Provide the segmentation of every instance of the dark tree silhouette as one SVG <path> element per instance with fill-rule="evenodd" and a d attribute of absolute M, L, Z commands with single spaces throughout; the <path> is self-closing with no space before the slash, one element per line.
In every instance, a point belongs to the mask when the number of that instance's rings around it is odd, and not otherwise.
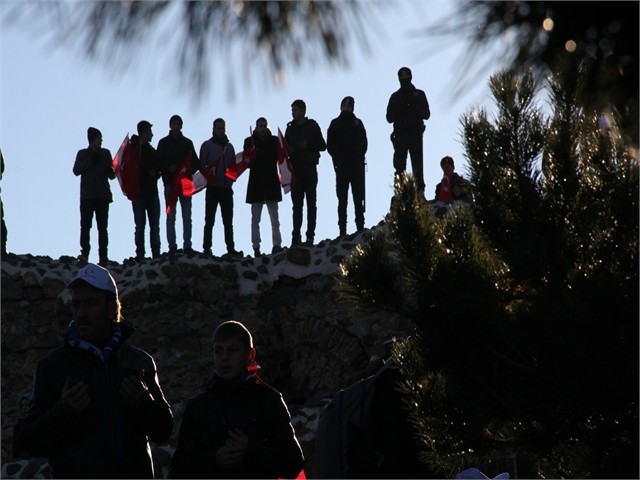
<path fill-rule="evenodd" d="M 410 178 L 399 179 L 385 229 L 378 229 L 343 262 L 338 282 L 339 294 L 359 307 L 392 311 L 410 319 L 416 333 L 406 342 L 398 343 L 394 356 L 404 377 L 402 388 L 409 416 L 427 465 L 447 478 L 472 465 L 491 476 L 506 470 L 518 478 L 638 478 L 638 163 L 620 132 L 617 115 L 597 115 L 579 107 L 576 96 L 581 76 L 558 74 L 548 82 L 552 113 L 548 118 L 535 102 L 537 87 L 532 75 L 506 71 L 493 75 L 489 85 L 498 110 L 491 116 L 483 109 L 470 110 L 462 119 L 464 145 L 474 197 L 472 207 L 456 209 L 450 217 L 438 218 Z"/>
<path fill-rule="evenodd" d="M 376 13 L 390 4 L 318 0 L 302 1 L 165 1 L 15 2 L 0 6 L 4 11 L 4 26 L 20 26 L 48 36 L 44 40 L 52 46 L 67 45 L 78 47 L 91 59 L 108 62 L 119 61 L 129 64 L 140 55 L 175 59 L 174 72 L 178 74 L 178 81 L 187 83 L 195 95 L 205 92 L 210 85 L 211 72 L 216 69 L 224 71 L 231 89 L 235 83 L 230 80 L 235 76 L 246 80 L 253 75 L 264 77 L 265 69 L 270 79 L 277 83 L 283 76 L 287 67 L 316 66 L 325 62 L 336 65 L 347 65 L 349 46 L 354 39 L 365 52 L 369 51 L 367 27 L 382 28 L 377 23 Z M 160 43 L 148 43 L 155 33 Z M 174 51 L 171 41 L 176 43 Z"/>
<path fill-rule="evenodd" d="M 458 4 L 458 13 L 443 23 L 428 27 L 425 32 L 429 36 L 464 37 L 469 47 L 462 62 L 460 89 L 476 77 L 468 72 L 478 71 L 477 55 L 498 43 L 504 46 L 504 59 L 509 69 L 530 68 L 538 81 L 553 72 L 576 72 L 581 70 L 578 100 L 583 107 L 600 111 L 612 107 L 617 108 L 623 123 L 622 127 L 634 144 L 638 144 L 638 99 L 639 79 L 638 60 L 639 38 L 639 2 L 485 1 L 466 0 Z"/>

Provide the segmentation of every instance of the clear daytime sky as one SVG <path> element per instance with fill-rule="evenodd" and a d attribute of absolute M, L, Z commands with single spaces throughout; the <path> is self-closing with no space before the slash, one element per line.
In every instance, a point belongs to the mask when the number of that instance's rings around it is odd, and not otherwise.
<path fill-rule="evenodd" d="M 460 118 L 470 107 L 482 105 L 492 109 L 487 82 L 493 71 L 485 71 L 464 94 L 453 98 L 452 90 L 461 68 L 457 62 L 467 45 L 464 38 L 449 38 L 450 44 L 415 34 L 416 30 L 444 18 L 453 9 L 454 1 L 404 2 L 382 16 L 383 33 L 370 32 L 371 55 L 364 54 L 355 42 L 350 48 L 350 66 L 338 69 L 321 62 L 317 66 L 286 67 L 286 82 L 278 87 L 260 67 L 242 69 L 241 55 L 233 69 L 251 78 L 237 78 L 235 99 L 228 95 L 226 75 L 220 73 L 221 63 L 213 62 L 213 84 L 207 94 L 195 101 L 189 86 L 170 65 L 174 47 L 168 48 L 166 34 L 152 36 L 133 66 L 126 71 L 88 60 L 77 48 L 49 44 L 50 38 L 35 29 L 2 24 L 0 32 L 1 50 L 1 106 L 0 145 L 6 162 L 0 186 L 8 232 L 9 252 L 57 257 L 79 255 L 79 202 L 80 178 L 71 173 L 77 151 L 87 147 L 87 127 L 92 126 L 102 131 L 104 145 L 114 156 L 126 133 L 135 134 L 137 121 L 144 119 L 153 123 L 153 146 L 169 132 L 169 118 L 177 113 L 184 119 L 183 132 L 199 148 L 211 135 L 212 121 L 219 116 L 226 120 L 228 137 L 238 152 L 258 117 L 265 116 L 274 135 L 291 120 L 291 102 L 298 98 L 306 100 L 308 117 L 317 120 L 325 137 L 330 121 L 338 115 L 341 99 L 349 94 L 355 98 L 355 114 L 364 122 L 368 136 L 365 227 L 377 226 L 388 211 L 393 191 L 393 150 L 389 138 L 392 128 L 384 118 L 389 97 L 398 87 L 397 70 L 404 65 L 413 70 L 413 84 L 425 91 L 432 111 L 424 137 L 426 197 L 430 200 L 442 175 L 438 162 L 445 154 L 455 157 L 457 170 L 464 175 L 466 166 L 460 139 Z M 114 199 L 109 212 L 109 259 L 119 262 L 135 255 L 134 223 L 131 205 L 115 180 L 110 183 Z M 338 237 L 335 177 L 330 156 L 324 151 L 319 162 L 317 242 Z M 245 203 L 247 172 L 234 185 L 234 225 L 236 249 L 252 255 L 250 236 L 250 205 Z M 203 191 L 193 197 L 193 249 L 202 251 L 205 195 Z M 290 194 L 284 196 L 279 208 L 283 246 L 291 245 L 292 207 Z M 262 252 L 271 251 L 271 231 L 266 208 L 261 221 Z M 214 228 L 214 255 L 226 253 L 219 211 Z M 96 222 L 92 227 L 90 261 L 98 262 Z M 161 196 L 161 232 L 162 252 L 167 251 L 164 204 Z M 355 232 L 352 201 L 350 197 L 348 209 L 348 233 Z M 179 249 L 183 233 L 179 210 L 176 225 Z M 151 251 L 146 231 L 147 257 Z M 303 229 L 306 224 L 306 204 Z"/>

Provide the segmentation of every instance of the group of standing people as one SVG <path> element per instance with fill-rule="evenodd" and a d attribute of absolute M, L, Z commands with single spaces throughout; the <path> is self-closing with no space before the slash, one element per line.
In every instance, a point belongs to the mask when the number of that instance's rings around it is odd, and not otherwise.
<path fill-rule="evenodd" d="M 299 98 L 291 104 L 292 120 L 288 123 L 284 134 L 285 146 L 280 145 L 280 139 L 269 130 L 266 118 L 258 118 L 251 136 L 244 140 L 243 151 L 253 151 L 245 202 L 251 204 L 251 241 L 254 255 L 261 255 L 260 219 L 265 205 L 269 214 L 272 236 L 272 253 L 283 250 L 278 205 L 282 198 L 278 167 L 280 147 L 285 149 L 295 177 L 291 184 L 292 220 L 291 246 L 314 244 L 317 219 L 317 202 L 318 166 L 321 152 L 327 150 L 331 156 L 336 176 L 336 193 L 338 201 L 338 226 L 341 237 L 347 233 L 347 209 L 349 188 L 352 194 L 357 232 L 363 230 L 365 223 L 365 172 L 368 143 L 365 125 L 354 113 L 355 99 L 349 95 L 341 101 L 339 116 L 332 120 L 328 129 L 326 143 L 318 122 L 306 116 L 306 103 Z M 175 224 L 178 203 L 181 209 L 184 253 L 192 252 L 191 194 L 175 184 L 183 177 L 190 177 L 198 171 L 208 171 L 210 176 L 206 189 L 203 254 L 212 255 L 212 233 L 218 207 L 222 218 L 227 255 L 233 257 L 241 255 L 235 248 L 233 221 L 233 180 L 224 173 L 235 163 L 236 153 L 226 134 L 226 121 L 220 117 L 214 120 L 211 138 L 202 143 L 198 156 L 192 141 L 182 134 L 183 121 L 179 115 L 173 115 L 169 120 L 170 133 L 158 142 L 157 150 L 151 146 L 152 124 L 144 119 L 137 124 L 137 134 L 130 139 L 130 148 L 140 148 L 140 183 L 138 195 L 132 200 L 135 224 L 136 260 L 145 259 L 145 232 L 147 220 L 149 224 L 151 253 L 154 259 L 160 255 L 158 179 L 162 178 L 167 209 L 166 234 L 170 254 L 178 251 Z M 88 130 L 89 147 L 78 152 L 73 172 L 81 177 L 81 212 L 80 259 L 87 262 L 90 250 L 89 235 L 94 215 L 98 227 L 99 265 L 108 263 L 108 210 L 112 197 L 108 182 L 116 176 L 109 150 L 102 148 L 102 134 L 92 126 Z M 413 86 L 411 70 L 405 66 L 398 71 L 400 88 L 392 94 L 387 107 L 386 120 L 394 125 L 391 139 L 394 149 L 393 162 L 396 176 L 406 171 L 407 156 L 411 155 L 412 171 L 419 191 L 424 192 L 423 160 L 423 145 L 424 121 L 430 118 L 430 109 L 425 93 Z M 302 231 L 306 202 L 306 230 Z"/>

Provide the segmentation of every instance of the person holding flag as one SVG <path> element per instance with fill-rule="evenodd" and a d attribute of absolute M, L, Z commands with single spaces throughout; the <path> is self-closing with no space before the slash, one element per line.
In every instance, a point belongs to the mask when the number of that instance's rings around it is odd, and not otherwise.
<path fill-rule="evenodd" d="M 170 254 L 177 253 L 177 243 L 175 226 L 176 220 L 176 207 L 179 199 L 182 214 L 183 228 L 183 248 L 185 253 L 192 253 L 192 228 L 191 211 L 192 207 L 191 196 L 193 189 L 184 192 L 184 184 L 192 181 L 192 174 L 200 169 L 200 162 L 195 150 L 192 140 L 184 136 L 182 132 L 183 121 L 179 115 L 173 115 L 169 120 L 170 130 L 168 135 L 160 140 L 157 147 L 158 158 L 164 184 L 165 198 L 167 207 L 166 230 Z"/>
<path fill-rule="evenodd" d="M 278 205 L 282 199 L 278 171 L 278 138 L 272 134 L 264 117 L 256 119 L 256 127 L 251 136 L 246 138 L 244 142 L 244 151 L 254 149 L 254 157 L 249 167 L 250 171 L 246 196 L 246 203 L 251 204 L 251 242 L 256 257 L 261 255 L 260 246 L 261 242 L 260 229 L 260 222 L 263 206 L 266 205 L 270 217 L 272 236 L 272 253 L 282 252 Z"/>
<path fill-rule="evenodd" d="M 78 150 L 73 169 L 74 175 L 81 177 L 80 192 L 80 239 L 81 253 L 78 259 L 84 263 L 88 262 L 90 247 L 90 231 L 94 214 L 95 214 L 98 231 L 99 257 L 99 263 L 102 267 L 108 263 L 108 219 L 109 203 L 113 202 L 109 181 L 115 179 L 115 172 L 113 168 L 111 152 L 107 149 L 102 148 L 102 134 L 97 128 L 89 127 L 87 133 L 89 148 Z"/>
<path fill-rule="evenodd" d="M 285 138 L 296 181 L 291 187 L 293 210 L 293 216 L 292 247 L 302 243 L 301 233 L 303 214 L 303 205 L 306 196 L 307 208 L 307 216 L 306 245 L 313 245 L 316 225 L 317 211 L 316 207 L 318 174 L 317 169 L 321 151 L 326 151 L 326 144 L 319 126 L 315 120 L 306 117 L 306 105 L 303 100 L 297 99 L 291 105 L 292 121 L 288 123 L 285 133 Z"/>
<path fill-rule="evenodd" d="M 212 236 L 217 208 L 219 204 L 224 228 L 224 237 L 228 255 L 234 257 L 241 255 L 235 250 L 233 226 L 233 180 L 225 175 L 227 168 L 234 164 L 236 156 L 235 151 L 226 134 L 226 124 L 223 118 L 218 118 L 213 121 L 212 137 L 201 144 L 200 155 L 203 168 L 206 172 L 207 182 L 205 205 L 205 220 L 203 240 L 203 253 L 212 257 Z"/>
<path fill-rule="evenodd" d="M 150 244 L 153 258 L 158 258 L 160 254 L 160 231 L 159 227 L 160 211 L 157 182 L 161 173 L 156 149 L 150 143 L 153 137 L 152 124 L 146 120 L 142 120 L 137 125 L 137 135 L 132 135 L 130 143 L 131 155 L 138 158 L 139 188 L 137 196 L 131 201 L 134 215 L 135 229 L 136 261 L 141 262 L 145 257 L 145 240 L 144 236 L 147 216 L 149 221 Z"/>

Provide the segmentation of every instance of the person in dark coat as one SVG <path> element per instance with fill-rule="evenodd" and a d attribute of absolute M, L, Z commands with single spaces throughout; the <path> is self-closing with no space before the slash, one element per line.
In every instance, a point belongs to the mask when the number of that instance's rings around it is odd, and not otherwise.
<path fill-rule="evenodd" d="M 81 269 L 68 287 L 71 292 L 71 310 L 73 318 L 63 345 L 38 362 L 35 374 L 33 391 L 27 415 L 14 429 L 14 447 L 17 452 L 25 451 L 33 457 L 47 456 L 54 478 L 155 478 L 149 440 L 160 444 L 169 440 L 173 427 L 173 415 L 160 386 L 153 356 L 127 342 L 135 328 L 123 323 L 116 283 L 108 270 L 91 263 Z"/>
<path fill-rule="evenodd" d="M 192 179 L 192 174 L 200 169 L 200 162 L 191 139 L 184 136 L 182 132 L 183 122 L 179 115 L 173 115 L 169 120 L 170 132 L 158 142 L 157 151 L 163 179 L 165 195 L 165 203 L 169 204 L 171 188 L 186 159 L 190 156 L 191 160 L 191 171 L 187 173 L 186 178 Z M 170 207 L 170 211 L 166 217 L 166 231 L 169 253 L 177 253 L 177 242 L 175 225 L 176 221 L 176 208 L 179 200 L 182 215 L 183 237 L 183 249 L 186 254 L 192 252 L 192 201 L 191 196 L 185 196 L 180 188 L 176 201 Z"/>
<path fill-rule="evenodd" d="M 278 173 L 277 160 L 278 138 L 272 134 L 268 127 L 268 121 L 263 117 L 256 119 L 256 126 L 252 136 L 246 138 L 244 144 L 245 151 L 254 148 L 254 158 L 251 164 L 246 196 L 246 203 L 251 204 L 252 219 L 251 224 L 251 241 L 255 256 L 261 256 L 260 247 L 261 243 L 260 222 L 263 206 L 266 204 L 270 219 L 272 235 L 272 253 L 276 253 L 282 250 L 278 207 L 278 203 L 282 200 L 282 196 Z"/>
<path fill-rule="evenodd" d="M 170 478 L 296 478 L 303 469 L 304 457 L 290 421 L 290 414 L 281 394 L 259 378 L 257 374 L 258 367 L 255 361 L 256 352 L 251 334 L 239 321 L 227 321 L 217 326 L 213 337 L 214 375 L 208 387 L 203 393 L 188 401 L 185 408 L 176 448 L 170 467 Z"/>
<path fill-rule="evenodd" d="M 332 157 L 336 178 L 336 192 L 338 200 L 338 223 L 340 235 L 344 236 L 347 232 L 347 210 L 349 185 L 351 185 L 352 194 L 354 205 L 356 228 L 358 232 L 364 229 L 365 197 L 365 156 L 368 145 L 366 130 L 361 120 L 354 115 L 354 97 L 347 96 L 342 100 L 340 108 L 341 112 L 337 118 L 333 119 L 327 132 L 327 150 Z"/>
<path fill-rule="evenodd" d="M 217 210 L 219 205 L 224 229 L 224 238 L 228 257 L 238 257 L 242 255 L 235 250 L 233 219 L 234 202 L 233 197 L 233 181 L 225 175 L 226 170 L 235 162 L 235 149 L 226 134 L 226 121 L 221 118 L 216 118 L 213 122 L 211 138 L 202 143 L 200 151 L 200 159 L 204 169 L 213 169 L 215 173 L 215 180 L 206 188 L 205 209 L 205 223 L 203 233 L 203 253 L 212 257 L 213 237 L 213 230 Z"/>
<path fill-rule="evenodd" d="M 317 213 L 316 205 L 318 176 L 317 167 L 321 152 L 326 150 L 326 144 L 319 126 L 315 120 L 306 117 L 306 105 L 304 101 L 299 99 L 292 102 L 291 109 L 293 120 L 287 124 L 285 136 L 292 166 L 296 179 L 291 189 L 291 198 L 293 206 L 293 216 L 292 247 L 302 243 L 301 232 L 303 216 L 303 205 L 306 196 L 307 208 L 307 216 L 306 245 L 312 245 L 314 241 Z"/>
<path fill-rule="evenodd" d="M 81 253 L 79 257 L 80 261 L 87 263 L 90 251 L 90 232 L 94 215 L 95 215 L 98 231 L 99 264 L 106 265 L 108 261 L 108 220 L 109 204 L 113 201 L 109 181 L 115 179 L 115 171 L 112 164 L 112 157 L 110 151 L 101 147 L 102 143 L 102 133 L 94 127 L 89 127 L 87 133 L 89 147 L 78 151 L 73 169 L 74 174 L 81 177 L 80 192 L 80 239 Z"/>
<path fill-rule="evenodd" d="M 412 173 L 418 189 L 423 193 L 425 187 L 423 169 L 423 133 L 425 129 L 424 120 L 430 119 L 430 110 L 428 101 L 424 91 L 416 88 L 412 83 L 412 72 L 408 67 L 403 67 L 397 72 L 401 87 L 391 95 L 387 108 L 386 118 L 388 122 L 393 124 L 393 131 L 390 137 L 394 147 L 393 163 L 396 177 L 406 171 L 407 153 L 411 155 Z"/>
<path fill-rule="evenodd" d="M 150 144 L 153 137 L 152 124 L 145 119 L 137 123 L 137 135 L 132 136 L 130 144 L 133 149 L 140 148 L 140 187 L 138 196 L 132 202 L 132 206 L 134 215 L 135 229 L 136 261 L 143 261 L 145 257 L 145 232 L 147 216 L 149 221 L 150 243 L 153 258 L 159 258 L 161 245 L 159 224 L 160 218 L 160 204 L 157 183 L 161 173 L 157 151 Z"/>

